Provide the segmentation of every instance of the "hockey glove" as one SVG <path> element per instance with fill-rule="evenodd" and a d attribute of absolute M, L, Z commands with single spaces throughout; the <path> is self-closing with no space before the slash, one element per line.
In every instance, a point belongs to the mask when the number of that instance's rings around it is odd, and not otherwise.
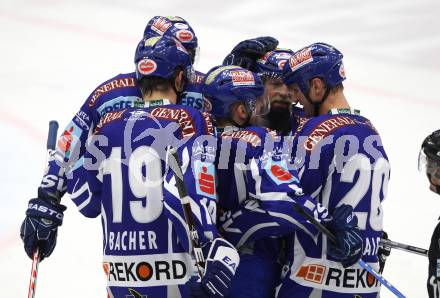
<path fill-rule="evenodd" d="M 207 256 L 205 269 L 205 273 L 200 282 L 201 283 L 195 283 L 190 281 L 191 295 L 193 297 L 203 297 L 199 288 L 201 288 L 207 297 L 211 297 L 218 298 L 227 296 L 237 267 L 238 267 L 240 259 L 237 250 L 227 241 L 222 238 L 216 238 L 211 243 Z"/>
<path fill-rule="evenodd" d="M 34 250 L 38 246 L 40 250 L 40 254 L 41 260 L 50 256 L 54 249 L 56 244 L 57 232 L 58 227 L 62 225 L 63 213 L 67 208 L 63 205 L 54 203 L 46 199 L 36 198 L 29 201 L 28 208 L 26 212 L 26 216 L 21 226 L 20 233 L 21 238 L 24 244 L 24 248 L 28 256 L 32 259 Z"/>
<path fill-rule="evenodd" d="M 353 212 L 353 208 L 349 205 L 343 204 L 335 209 L 332 220 L 327 224 L 327 228 L 336 236 L 336 243 L 329 242 L 328 250 L 327 254 L 335 260 L 342 263 L 344 268 L 352 266 L 362 257 L 363 251 L 363 237 L 357 226 L 358 221 L 356 216 Z"/>
<path fill-rule="evenodd" d="M 385 263 L 388 256 L 390 255 L 391 251 L 391 247 L 387 246 L 379 246 L 379 248 L 377 254 L 379 262 L 379 273 L 382 273 L 384 269 Z M 383 230 L 382 238 L 384 239 L 388 239 L 388 236 L 386 232 L 384 231 Z"/>
<path fill-rule="evenodd" d="M 236 45 L 233 49 L 230 54 L 227 55 L 223 61 L 223 65 L 236 65 L 255 72 L 255 66 L 256 60 L 268 52 L 274 50 L 278 45 L 278 40 L 274 38 L 269 36 L 259 37 L 242 41 Z"/>

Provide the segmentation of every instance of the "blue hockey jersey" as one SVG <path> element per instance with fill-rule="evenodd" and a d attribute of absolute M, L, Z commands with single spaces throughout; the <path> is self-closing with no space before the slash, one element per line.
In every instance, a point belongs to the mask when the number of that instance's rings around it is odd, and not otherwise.
<path fill-rule="evenodd" d="M 283 154 L 282 146 L 282 138 L 278 136 L 272 131 L 263 128 L 251 127 L 240 129 L 233 127 L 228 127 L 218 133 L 218 140 L 216 164 L 218 183 L 217 192 L 219 199 L 219 207 L 221 212 L 220 223 L 223 236 L 239 249 L 241 256 L 241 262 L 235 277 L 230 297 L 273 297 L 275 286 L 279 281 L 280 267 L 277 263 L 280 252 L 281 243 L 279 237 L 295 229 L 303 229 L 312 235 L 318 234 L 315 227 L 306 222 L 303 217 L 295 212 L 294 206 L 298 204 L 310 212 L 314 212 L 317 218 L 325 217 L 325 210 L 319 210 L 313 200 L 302 193 L 296 171 L 287 169 L 288 154 Z"/>
<path fill-rule="evenodd" d="M 94 130 L 103 115 L 107 113 L 127 108 L 132 108 L 143 107 L 144 104 L 141 93 L 136 81 L 135 72 L 132 73 L 120 74 L 108 80 L 101 84 L 92 92 L 58 139 L 56 151 L 51 156 L 40 186 L 48 195 L 58 200 L 65 194 L 67 180 L 66 173 L 70 171 L 75 163 L 84 154 L 86 141 L 89 136 Z M 201 93 L 201 83 L 203 79 L 203 73 L 197 72 L 192 80 L 186 87 L 181 99 L 182 104 L 200 109 L 202 112 L 204 103 Z"/>
<path fill-rule="evenodd" d="M 198 231 L 203 243 L 218 236 L 215 224 L 215 210 L 216 198 L 210 188 L 205 188 L 206 168 L 212 168 L 214 159 L 204 155 L 196 154 L 200 151 L 205 152 L 205 142 L 214 132 L 209 118 L 193 108 L 176 105 L 169 105 L 165 99 L 147 103 L 145 108 L 129 108 L 106 113 L 96 126 L 95 133 L 89 140 L 82 165 L 74 170 L 68 184 L 69 192 L 73 201 L 78 207 L 81 213 L 88 217 L 102 216 L 104 268 L 108 281 L 108 292 L 110 297 L 133 297 L 132 290 L 145 297 L 189 297 L 189 290 L 186 283 L 195 270 L 190 255 L 190 243 L 180 199 L 176 188 L 174 174 L 168 165 L 168 151 L 170 147 L 178 148 L 178 154 L 182 163 L 182 169 Z M 212 187 L 215 188 L 215 180 L 212 176 Z"/>
<path fill-rule="evenodd" d="M 359 115 L 357 110 L 344 109 L 346 110 L 333 110 L 328 114 L 302 120 L 294 134 L 291 162 L 298 169 L 300 180 L 303 190 L 325 206 L 332 213 L 334 209 L 342 204 L 350 204 L 358 218 L 358 224 L 364 236 L 364 245 L 363 260 L 378 269 L 377 252 L 382 231 L 383 211 L 381 205 L 386 196 L 390 170 L 388 159 L 379 134 L 369 120 Z M 351 297 L 355 294 L 365 297 L 376 297 L 380 284 L 358 264 L 344 269 L 341 264 L 332 260 L 327 255 L 327 238 L 321 234 L 315 239 L 301 230 L 297 230 L 288 237 L 288 261 L 289 271 L 278 293 L 278 297 L 289 297 L 294 293 L 298 297 Z"/>

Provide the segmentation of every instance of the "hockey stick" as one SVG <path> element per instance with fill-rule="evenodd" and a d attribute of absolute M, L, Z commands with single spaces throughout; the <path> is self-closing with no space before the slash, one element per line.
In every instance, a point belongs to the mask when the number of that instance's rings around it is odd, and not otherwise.
<path fill-rule="evenodd" d="M 366 263 L 361 259 L 358 262 L 359 265 L 371 274 L 382 284 L 398 297 L 401 298 L 407 298 L 391 284 L 382 276 L 373 269 L 370 265 Z M 336 237 L 324 226 L 311 215 L 304 210 L 300 205 L 296 204 L 295 207 L 296 211 L 303 216 L 308 220 L 320 231 L 324 234 L 334 243 L 336 243 Z"/>
<path fill-rule="evenodd" d="M 177 148 L 171 148 L 169 152 L 172 158 L 170 158 L 170 166 L 174 173 L 176 184 L 181 201 L 184 212 L 185 218 L 189 232 L 194 256 L 196 261 L 196 265 L 200 278 L 203 277 L 205 265 L 205 261 L 201 246 L 200 245 L 200 239 L 196 228 L 190 203 L 190 198 L 185 184 L 183 180 L 183 174 L 181 168 L 181 163 L 178 156 L 177 152 Z"/>
<path fill-rule="evenodd" d="M 397 249 L 416 254 L 423 256 L 428 257 L 428 250 L 421 248 L 402 243 L 401 243 L 387 239 L 382 238 L 380 241 L 379 245 L 383 247 L 388 247 Z"/>
<path fill-rule="evenodd" d="M 29 285 L 28 292 L 28 298 L 34 298 L 35 296 L 36 287 L 38 271 L 38 267 L 40 262 L 40 256 L 38 247 L 37 246 L 33 254 L 33 258 Z M 47 143 L 47 157 L 46 164 L 52 151 L 55 150 L 55 146 L 58 127 L 58 122 L 53 120 L 49 122 L 49 127 Z"/>

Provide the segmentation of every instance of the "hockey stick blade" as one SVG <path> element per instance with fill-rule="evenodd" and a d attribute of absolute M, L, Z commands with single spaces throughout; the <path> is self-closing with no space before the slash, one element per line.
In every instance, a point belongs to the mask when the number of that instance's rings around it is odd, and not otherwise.
<path fill-rule="evenodd" d="M 379 245 L 383 247 L 388 247 L 397 249 L 411 253 L 412 253 L 423 256 L 428 257 L 428 250 L 421 248 L 394 241 L 387 239 L 382 238 L 380 241 Z"/>
<path fill-rule="evenodd" d="M 372 268 L 369 264 L 365 263 L 361 258 L 358 262 L 359 265 L 371 274 L 382 284 L 394 294 L 400 298 L 405 298 L 407 297 L 398 290 L 382 276 Z M 311 223 L 320 231 L 328 237 L 332 242 L 336 242 L 336 237 L 324 226 L 311 215 L 304 210 L 301 205 L 295 204 L 295 210 L 306 219 Z"/>

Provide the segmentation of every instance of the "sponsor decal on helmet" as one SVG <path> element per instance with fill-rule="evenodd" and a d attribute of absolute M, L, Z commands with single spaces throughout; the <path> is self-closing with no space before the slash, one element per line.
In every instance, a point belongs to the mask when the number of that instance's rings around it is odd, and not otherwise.
<path fill-rule="evenodd" d="M 139 61 L 137 66 L 138 68 L 139 73 L 143 74 L 144 75 L 148 75 L 152 73 L 157 69 L 157 65 L 156 62 L 150 59 L 141 59 L 143 60 Z"/>
<path fill-rule="evenodd" d="M 173 22 L 184 22 L 186 21 L 182 18 L 177 16 L 166 16 L 167 19 Z"/>
<path fill-rule="evenodd" d="M 267 61 L 273 52 L 274 51 L 271 51 L 267 52 L 264 56 L 257 60 L 257 62 L 262 64 L 266 64 Z"/>
<path fill-rule="evenodd" d="M 344 65 L 343 64 L 342 62 L 339 68 L 339 74 L 341 78 L 346 78 L 345 69 Z"/>
<path fill-rule="evenodd" d="M 175 39 L 175 41 L 177 49 L 187 54 L 188 54 L 188 52 L 184 46 L 183 46 L 181 42 Z"/>
<path fill-rule="evenodd" d="M 184 30 L 189 28 L 190 27 L 186 24 L 182 23 L 175 23 L 174 26 L 175 27 L 179 29 L 180 29 Z"/>
<path fill-rule="evenodd" d="M 292 72 L 296 71 L 298 69 L 304 65 L 313 61 L 313 58 L 311 52 L 311 48 L 306 48 L 290 57 L 289 62 L 290 67 Z"/>
<path fill-rule="evenodd" d="M 234 86 L 254 86 L 255 84 L 254 76 L 253 76 L 252 72 L 245 70 L 233 70 L 229 72 L 232 78 L 232 82 Z"/>
<path fill-rule="evenodd" d="M 231 65 L 229 66 L 223 66 L 218 68 L 210 73 L 207 77 L 205 81 L 205 84 L 209 84 L 212 83 L 219 73 L 220 73 L 224 70 L 237 68 L 236 67 L 236 66 Z"/>
<path fill-rule="evenodd" d="M 194 38 L 194 36 L 192 32 L 188 30 L 180 30 L 176 32 L 176 36 L 179 41 L 184 42 L 188 42 L 193 40 Z"/>
<path fill-rule="evenodd" d="M 158 17 L 153 23 L 151 26 L 151 29 L 160 35 L 163 35 L 172 25 L 173 24 L 166 19 L 168 18 Z"/>
<path fill-rule="evenodd" d="M 151 47 L 155 45 L 161 38 L 160 36 L 154 36 L 156 37 L 152 37 L 145 40 L 144 45 L 146 47 Z"/>
<path fill-rule="evenodd" d="M 286 62 L 287 62 L 287 58 L 286 60 L 282 60 L 278 62 L 278 68 L 281 70 L 283 70 L 283 68 Z"/>

